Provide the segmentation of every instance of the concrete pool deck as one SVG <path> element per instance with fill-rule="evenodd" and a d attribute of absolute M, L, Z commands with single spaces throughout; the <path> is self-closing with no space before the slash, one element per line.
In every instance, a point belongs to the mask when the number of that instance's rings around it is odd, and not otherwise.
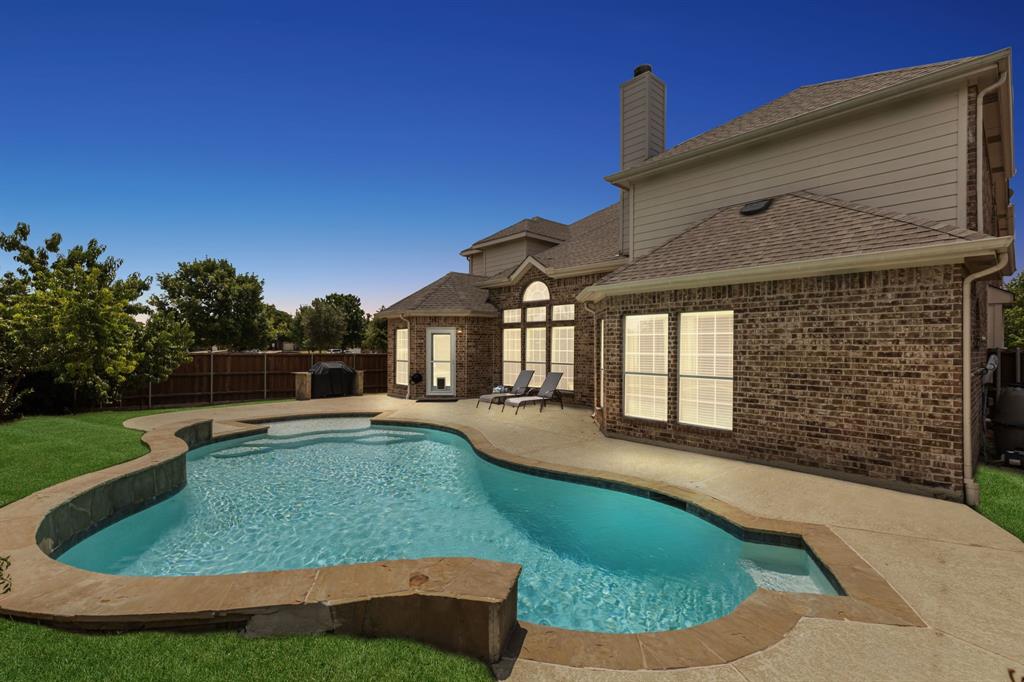
<path fill-rule="evenodd" d="M 390 412 L 390 418 L 447 425 L 482 438 L 512 456 L 558 469 L 605 472 L 611 478 L 679 487 L 757 517 L 795 524 L 822 524 L 895 590 L 919 621 L 915 626 L 887 625 L 806 614 L 778 627 L 781 635 L 760 650 L 727 663 L 660 672 L 615 672 L 540 663 L 528 655 L 502 661 L 494 668 L 501 679 L 718 679 L 729 680 L 820 679 L 1007 679 L 1008 668 L 1024 669 L 1024 595 L 1019 578 L 1024 559 L 1024 544 L 962 505 L 748 463 L 601 437 L 584 409 L 507 412 L 474 408 L 474 400 L 455 403 L 415 403 L 372 395 L 355 398 L 260 404 L 160 414 L 129 420 L 127 427 L 162 432 L 205 418 L 212 418 L 215 439 L 245 432 L 252 427 L 236 421 L 332 412 Z M 602 667 L 600 651 L 581 651 L 573 665 Z"/>

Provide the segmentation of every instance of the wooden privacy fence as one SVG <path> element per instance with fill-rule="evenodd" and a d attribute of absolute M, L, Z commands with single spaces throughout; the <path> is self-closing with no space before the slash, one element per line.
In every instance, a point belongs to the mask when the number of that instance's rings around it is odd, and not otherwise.
<path fill-rule="evenodd" d="M 364 371 L 364 393 L 386 392 L 387 370 L 385 353 L 246 352 L 193 352 L 190 361 L 179 367 L 163 382 L 131 387 L 121 401 L 123 407 L 167 406 L 294 397 L 294 372 L 308 371 L 315 363 L 323 361 L 341 361 L 354 369 Z"/>

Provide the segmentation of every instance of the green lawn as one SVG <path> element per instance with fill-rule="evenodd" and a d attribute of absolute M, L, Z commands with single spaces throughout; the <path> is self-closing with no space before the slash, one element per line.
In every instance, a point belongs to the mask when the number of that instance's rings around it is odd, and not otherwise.
<path fill-rule="evenodd" d="M 991 520 L 1024 541 L 1024 471 L 981 465 L 977 472 L 977 478 L 980 488 L 980 502 L 978 511 Z"/>
<path fill-rule="evenodd" d="M 199 634 L 161 633 L 137 633 L 118 635 L 83 635 L 0 619 L 0 678 L 5 680 L 154 680 L 158 679 L 249 680 L 492 680 L 488 667 L 479 662 L 446 653 L 416 643 L 399 640 L 369 640 L 338 636 L 250 639 L 231 632 Z M 0 506 L 55 483 L 140 456 L 147 451 L 138 434 L 121 426 L 124 419 L 165 410 L 102 412 L 56 417 L 29 417 L 0 425 Z"/>

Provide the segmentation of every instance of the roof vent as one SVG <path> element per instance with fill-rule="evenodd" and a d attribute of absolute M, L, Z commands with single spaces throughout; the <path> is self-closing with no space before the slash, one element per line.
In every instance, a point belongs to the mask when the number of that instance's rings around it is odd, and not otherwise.
<path fill-rule="evenodd" d="M 753 215 L 762 212 L 768 208 L 769 208 L 773 200 L 772 198 L 767 198 L 746 203 L 741 207 L 740 212 L 743 215 Z"/>
<path fill-rule="evenodd" d="M 646 72 L 652 72 L 652 66 L 649 64 L 642 64 L 635 67 L 634 72 L 634 77 L 640 76 L 642 74 Z"/>

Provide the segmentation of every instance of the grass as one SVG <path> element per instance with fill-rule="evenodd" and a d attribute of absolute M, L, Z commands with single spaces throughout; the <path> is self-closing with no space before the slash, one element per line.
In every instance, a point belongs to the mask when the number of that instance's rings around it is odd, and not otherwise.
<path fill-rule="evenodd" d="M 255 680 L 491 680 L 489 669 L 482 663 L 404 640 L 369 640 L 335 635 L 249 639 L 232 632 L 194 634 L 172 633 L 137 633 L 110 635 L 88 635 L 66 632 L 0 618 L 0 668 L 3 680 L 162 680 L 166 679 Z M 99 412 L 59 417 L 37 416 L 0 424 L 0 506 L 61 481 L 141 456 L 147 452 L 138 432 L 125 429 L 121 423 L 128 418 L 170 410 L 165 409 Z"/>
<path fill-rule="evenodd" d="M 980 500 L 978 511 L 995 523 L 1024 541 L 1024 471 L 981 465 L 978 470 L 976 476 L 980 489 Z"/>

